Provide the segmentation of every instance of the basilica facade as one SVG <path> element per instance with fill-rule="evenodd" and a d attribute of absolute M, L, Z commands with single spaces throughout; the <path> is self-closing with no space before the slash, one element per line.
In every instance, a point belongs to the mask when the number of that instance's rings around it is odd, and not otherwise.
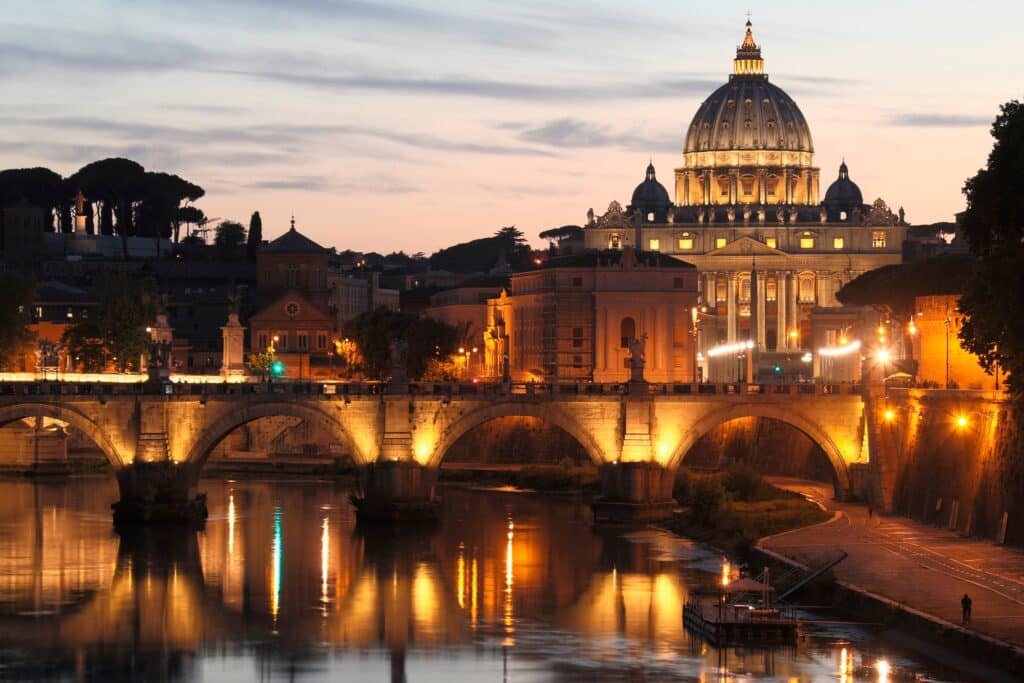
<path fill-rule="evenodd" d="M 746 349 L 758 359 L 753 372 L 811 376 L 815 339 L 833 346 L 849 336 L 842 330 L 811 330 L 813 311 L 840 306 L 834 295 L 844 284 L 866 271 L 900 262 L 906 230 L 902 209 L 894 214 L 881 199 L 866 205 L 844 162 L 822 198 L 819 194 L 820 171 L 814 164 L 814 149 L 810 127 L 796 103 L 780 88 L 770 82 L 749 20 L 728 80 L 700 105 L 688 128 L 680 167 L 674 171 L 674 198 L 658 180 L 651 164 L 626 208 L 613 201 L 601 216 L 591 211 L 581 234 L 586 250 L 631 249 L 667 255 L 696 266 L 701 309 L 697 325 L 698 365 L 694 379 L 738 380 L 735 349 Z"/>

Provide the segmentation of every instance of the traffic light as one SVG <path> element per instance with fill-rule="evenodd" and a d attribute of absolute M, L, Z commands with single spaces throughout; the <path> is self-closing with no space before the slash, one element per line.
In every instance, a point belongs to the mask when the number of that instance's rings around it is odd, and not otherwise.
<path fill-rule="evenodd" d="M 777 373 L 781 373 L 782 371 L 782 369 L 780 365 L 775 365 L 774 368 L 774 372 Z"/>
<path fill-rule="evenodd" d="M 285 371 L 285 367 L 283 362 L 279 360 L 275 360 L 271 365 L 271 372 L 273 376 L 279 376 L 283 375 Z"/>

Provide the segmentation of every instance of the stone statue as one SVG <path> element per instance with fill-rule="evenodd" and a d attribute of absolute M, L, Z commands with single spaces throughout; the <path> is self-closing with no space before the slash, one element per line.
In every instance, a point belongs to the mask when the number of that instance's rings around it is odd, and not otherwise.
<path fill-rule="evenodd" d="M 798 217 L 798 212 L 795 206 L 790 208 L 789 215 L 789 220 L 791 224 L 796 224 Z"/>
<path fill-rule="evenodd" d="M 752 208 L 748 205 L 744 205 L 743 210 L 743 221 L 744 225 L 748 225 L 752 214 Z"/>
<path fill-rule="evenodd" d="M 705 220 L 705 211 L 703 207 L 700 207 L 697 212 L 697 224 L 703 224 Z"/>
<path fill-rule="evenodd" d="M 735 223 L 736 213 L 734 206 L 729 206 L 727 210 L 727 219 L 730 224 Z"/>
<path fill-rule="evenodd" d="M 905 212 L 904 207 L 900 206 L 898 211 L 898 215 L 899 225 L 905 225 Z"/>
<path fill-rule="evenodd" d="M 766 211 L 764 207 L 759 207 L 757 211 L 757 215 L 758 223 L 762 225 L 766 222 Z"/>
<path fill-rule="evenodd" d="M 630 382 L 640 382 L 644 381 L 643 372 L 645 365 L 645 351 L 647 335 L 645 334 L 638 337 L 631 338 L 628 342 L 630 369 Z"/>
<path fill-rule="evenodd" d="M 779 224 L 785 224 L 785 215 L 784 210 L 780 205 L 776 211 L 776 219 Z"/>
<path fill-rule="evenodd" d="M 673 224 L 675 221 L 675 211 L 674 206 L 668 209 L 667 220 L 669 224 Z"/>
<path fill-rule="evenodd" d="M 820 210 L 820 222 L 824 225 L 827 221 L 827 214 L 826 210 L 823 206 Z"/>
<path fill-rule="evenodd" d="M 407 365 L 408 361 L 408 342 L 403 339 L 394 339 L 389 346 L 392 371 L 390 382 L 392 384 L 406 384 L 408 381 Z"/>
<path fill-rule="evenodd" d="M 589 208 L 587 212 L 587 224 L 592 226 L 595 222 L 595 214 L 593 208 Z"/>

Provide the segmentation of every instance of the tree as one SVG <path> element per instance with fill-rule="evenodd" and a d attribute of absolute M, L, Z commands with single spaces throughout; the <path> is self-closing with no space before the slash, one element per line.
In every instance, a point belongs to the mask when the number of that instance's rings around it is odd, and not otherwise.
<path fill-rule="evenodd" d="M 4 207 L 16 206 L 22 203 L 41 208 L 49 213 L 49 219 L 45 227 L 47 231 L 52 231 L 54 227 L 53 217 L 57 214 L 62 230 L 66 227 L 64 218 L 65 208 L 69 215 L 70 204 L 69 190 L 62 176 L 47 168 L 36 167 L 37 168 L 11 169 L 0 171 L 0 203 Z"/>
<path fill-rule="evenodd" d="M 95 369 L 98 357 L 101 370 L 109 358 L 118 371 L 140 370 L 139 359 L 148 355 L 150 336 L 145 328 L 153 322 L 157 309 L 156 283 L 150 278 L 137 279 L 121 275 L 111 275 L 104 278 L 99 285 L 101 303 L 96 320 L 82 320 L 66 330 L 64 337 L 70 355 L 84 366 Z M 97 346 L 97 340 L 102 340 L 102 346 Z"/>
<path fill-rule="evenodd" d="M 1024 196 L 1024 104 L 1014 100 L 1003 105 L 993 124 L 991 132 L 995 142 L 985 167 L 966 182 L 964 190 L 967 200 L 967 209 L 962 220 L 961 231 L 977 261 L 972 276 L 964 288 L 959 307 L 964 319 L 959 335 L 964 347 L 977 355 L 986 371 L 1003 370 L 1007 375 L 1007 384 L 1018 399 L 1024 398 L 1024 300 L 1019 295 L 1024 289 Z"/>
<path fill-rule="evenodd" d="M 243 225 L 234 221 L 223 221 L 216 227 L 214 245 L 220 259 L 233 260 L 238 259 L 243 252 L 246 239 L 246 232 Z"/>
<path fill-rule="evenodd" d="M 86 372 L 100 372 L 104 370 L 106 355 L 106 348 L 103 332 L 98 323 L 93 320 L 82 320 L 64 330 L 62 338 L 66 349 L 76 368 Z"/>
<path fill-rule="evenodd" d="M 513 226 L 509 226 L 500 229 L 492 236 L 454 245 L 438 251 L 429 258 L 430 268 L 455 272 L 472 273 L 489 272 L 503 261 L 511 268 L 517 270 L 529 267 L 531 256 L 531 251 L 521 231 Z"/>
<path fill-rule="evenodd" d="M 959 294 L 972 274 L 974 267 L 974 260 L 965 254 L 943 254 L 926 260 L 886 266 L 869 271 L 848 282 L 836 294 L 836 298 L 845 305 L 860 306 L 881 306 L 900 317 L 909 316 L 914 310 L 915 297 L 934 295 Z"/>
<path fill-rule="evenodd" d="M 13 272 L 2 272 L 0 276 L 0 290 L 5 294 L 0 300 L 0 368 L 6 370 L 16 367 L 20 358 L 29 351 L 35 336 L 27 327 L 30 320 L 30 309 L 35 290 L 35 283 Z"/>
<path fill-rule="evenodd" d="M 251 259 L 255 259 L 256 255 L 259 250 L 262 243 L 262 220 L 259 212 L 256 211 L 251 215 L 246 246 L 247 256 Z"/>
<path fill-rule="evenodd" d="M 395 339 L 404 339 L 408 344 L 407 368 L 410 377 L 418 378 L 423 376 L 432 360 L 445 359 L 453 354 L 458 344 L 458 334 L 455 328 L 442 322 L 380 307 L 358 316 L 345 325 L 345 335 L 355 342 L 362 361 L 362 370 L 369 378 L 386 379 L 391 373 L 390 344 Z"/>

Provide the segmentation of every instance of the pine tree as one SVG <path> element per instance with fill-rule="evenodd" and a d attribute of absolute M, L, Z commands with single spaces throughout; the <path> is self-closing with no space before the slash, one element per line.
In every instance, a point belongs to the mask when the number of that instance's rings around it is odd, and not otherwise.
<path fill-rule="evenodd" d="M 262 222 L 259 212 L 255 211 L 252 215 L 250 221 L 248 235 L 248 239 L 246 247 L 247 254 L 250 258 L 254 259 L 259 249 L 262 242 Z"/>

